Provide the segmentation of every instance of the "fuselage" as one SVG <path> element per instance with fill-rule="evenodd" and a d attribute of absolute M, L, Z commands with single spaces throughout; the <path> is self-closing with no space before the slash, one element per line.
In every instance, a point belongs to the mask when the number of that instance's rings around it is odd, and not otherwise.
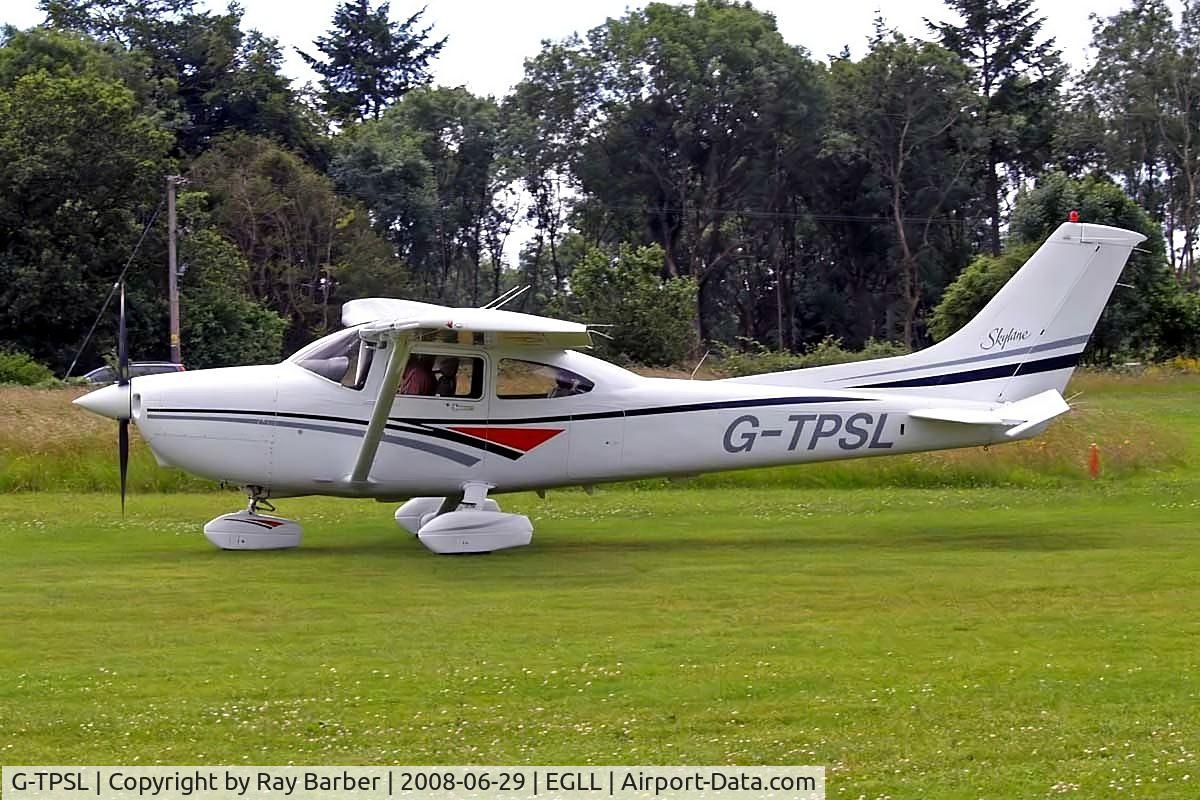
<path fill-rule="evenodd" d="M 427 343 L 414 347 L 432 361 L 469 366 L 470 378 L 435 395 L 397 394 L 392 403 L 386 430 L 366 483 L 348 480 L 383 379 L 382 359 L 339 376 L 343 362 L 313 357 L 322 353 L 319 342 L 280 364 L 147 376 L 132 380 L 131 417 L 161 463 L 230 484 L 260 486 L 275 496 L 318 494 L 388 498 L 453 494 L 469 481 L 490 484 L 496 493 L 646 477 L 680 475 L 978 445 L 1004 440 L 1003 429 L 942 423 L 909 417 L 909 412 L 937 401 L 910 391 L 809 389 L 729 381 L 696 381 L 643 377 L 578 351 Z"/>

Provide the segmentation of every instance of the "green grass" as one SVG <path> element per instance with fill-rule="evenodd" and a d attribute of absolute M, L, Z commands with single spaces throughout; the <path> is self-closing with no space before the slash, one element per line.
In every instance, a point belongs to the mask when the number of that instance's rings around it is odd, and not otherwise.
<path fill-rule="evenodd" d="M 1107 473 L 1099 482 L 1080 477 L 1083 455 L 1026 455 L 995 469 L 968 451 L 961 462 L 917 462 L 906 471 L 880 459 L 850 468 L 881 469 L 874 485 L 855 489 L 856 477 L 819 482 L 820 466 L 718 477 L 666 487 L 648 483 L 501 500 L 535 519 L 532 547 L 480 557 L 435 557 L 393 524 L 389 505 L 328 499 L 284 500 L 280 511 L 305 523 L 304 547 L 281 553 L 221 553 L 198 532 L 202 522 L 241 503 L 234 493 L 137 494 L 123 520 L 113 495 L 23 492 L 0 497 L 0 763 L 774 763 L 828 765 L 830 797 L 1004 798 L 1046 796 L 1192 798 L 1200 781 L 1200 581 L 1200 482 L 1195 454 L 1200 441 L 1200 387 L 1190 379 L 1137 382 L 1094 378 L 1086 396 L 1093 417 L 1118 417 L 1170 446 L 1105 443 Z M 939 468 L 956 477 L 933 489 L 903 485 Z"/>

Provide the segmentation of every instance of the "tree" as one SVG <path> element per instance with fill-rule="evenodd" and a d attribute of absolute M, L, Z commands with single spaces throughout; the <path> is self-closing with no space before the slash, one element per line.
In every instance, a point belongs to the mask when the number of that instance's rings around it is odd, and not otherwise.
<path fill-rule="evenodd" d="M 1021 177 L 1039 173 L 1051 156 L 1059 88 L 1064 72 L 1053 38 L 1040 40 L 1044 18 L 1037 15 L 1034 0 L 947 0 L 947 5 L 962 18 L 960 23 L 927 23 L 946 48 L 960 57 L 974 72 L 978 105 L 983 198 L 991 226 L 987 243 L 994 256 L 1001 251 L 1001 208 L 1003 199 Z"/>
<path fill-rule="evenodd" d="M 390 20 L 390 4 L 385 1 L 372 11 L 369 0 L 346 0 L 335 11 L 332 30 L 314 42 L 323 59 L 298 51 L 303 59 L 321 76 L 324 107 L 330 116 L 342 123 L 379 118 L 383 110 L 413 89 L 430 83 L 429 64 L 440 52 L 446 43 L 446 38 L 430 42 L 431 26 L 420 28 L 424 7 L 399 24 Z"/>
<path fill-rule="evenodd" d="M 697 278 L 698 332 L 703 339 L 725 334 L 724 309 L 734 308 L 734 326 L 758 327 L 757 304 L 731 302 L 731 297 L 751 276 L 755 285 L 779 285 L 812 180 L 811 161 L 817 152 L 824 109 L 818 67 L 799 49 L 784 42 L 772 17 L 747 6 L 715 0 L 702 0 L 689 8 L 655 3 L 592 30 L 585 39 L 550 47 L 527 68 L 526 86 L 519 91 L 525 116 L 544 128 L 566 120 L 565 110 L 575 105 L 565 133 L 574 139 L 569 160 L 573 185 L 582 195 L 574 216 L 588 240 L 613 246 L 621 241 L 661 246 L 664 277 L 691 276 Z M 553 176 L 561 169 L 562 157 L 551 150 L 534 175 Z M 556 188 L 541 193 L 552 205 L 563 194 Z M 542 219 L 551 220 L 558 212 L 552 208 Z"/>
<path fill-rule="evenodd" d="M 181 334 L 186 362 L 191 369 L 275 362 L 281 357 L 287 320 L 249 296 L 249 264 L 233 244 L 205 224 L 202 213 L 187 214 L 189 198 L 185 196 L 180 199 L 190 233 L 184 240 L 181 254 L 188 267 L 181 287 Z M 191 193 L 193 201 L 204 202 L 201 193 Z"/>
<path fill-rule="evenodd" d="M 0 341 L 8 342 L 61 370 L 70 362 L 105 294 L 123 267 L 142 228 L 161 194 L 162 176 L 167 172 L 171 134 L 144 112 L 133 93 L 119 82 L 89 72 L 52 74 L 39 68 L 0 87 Z M 131 270 L 131 308 L 136 308 L 132 340 L 141 346 L 150 343 L 144 322 L 153 318 L 155 285 L 143 270 Z M 113 327 L 105 320 L 100 346 Z"/>
<path fill-rule="evenodd" d="M 499 110 L 492 98 L 480 98 L 460 87 L 424 89 L 409 94 L 394 110 L 399 125 L 415 133 L 425 160 L 431 166 L 435 196 L 429 247 L 423 259 L 429 273 L 434 274 L 441 298 L 449 301 L 481 303 L 479 278 L 483 251 L 484 221 L 499 187 L 496 174 L 499 139 Z M 413 257 L 409 262 L 417 268 L 421 262 Z"/>
<path fill-rule="evenodd" d="M 1163 0 L 1139 0 L 1132 7 L 1096 24 L 1093 40 L 1097 53 L 1096 62 L 1083 78 L 1096 105 L 1105 159 L 1100 166 L 1121 176 L 1126 191 L 1158 220 L 1163 221 L 1166 215 L 1167 199 L 1162 121 L 1167 112 L 1166 83 L 1178 36 L 1171 11 Z"/>
<path fill-rule="evenodd" d="M 277 41 L 256 31 L 242 31 L 242 10 L 234 3 L 224 14 L 196 10 L 196 0 L 42 0 L 48 25 L 58 30 L 81 31 L 144 58 L 147 77 L 157 87 L 156 100 L 161 112 L 177 130 L 179 150 L 193 156 L 226 131 L 237 130 L 275 138 L 319 164 L 324 157 L 318 122 L 282 72 L 282 53 Z"/>
<path fill-rule="evenodd" d="M 938 45 L 910 43 L 897 34 L 890 39 L 877 39 L 870 53 L 861 62 L 838 61 L 832 68 L 832 81 L 835 88 L 834 127 L 825 149 L 845 160 L 865 162 L 864 176 L 878 180 L 893 227 L 895 247 L 898 252 L 902 340 L 909 348 L 916 346 L 918 311 L 927 298 L 925 273 L 931 272 L 930 253 L 938 243 L 939 227 L 951 221 L 950 213 L 961 208 L 969 196 L 968 169 L 973 161 L 970 150 L 974 129 L 966 113 L 971 99 L 966 69 L 956 57 Z"/>
<path fill-rule="evenodd" d="M 1200 221 L 1200 2 L 1193 0 L 1184 5 L 1176 54 L 1169 64 L 1168 87 L 1172 115 L 1161 121 L 1173 183 L 1169 234 L 1172 245 L 1170 255 L 1172 264 L 1177 266 L 1177 277 L 1192 290 L 1200 290 L 1200 273 L 1196 265 L 1196 252 Z M 1174 245 L 1175 232 L 1182 228 L 1183 240 L 1178 261 Z"/>
<path fill-rule="evenodd" d="M 1140 355 L 1175 354 L 1181 346 L 1176 323 L 1170 323 L 1186 305 L 1183 292 L 1173 283 L 1166 259 L 1162 229 L 1130 198 L 1105 176 L 1095 175 L 1075 180 L 1062 173 L 1051 173 L 1041 177 L 1035 189 L 1019 194 L 1013 216 L 1008 247 L 1000 257 L 980 256 L 948 288 L 932 316 L 930 328 L 939 339 L 950 335 L 979 311 L 1051 233 L 1077 209 L 1085 222 L 1111 225 L 1144 233 L 1148 240 L 1132 253 L 1121 279 L 1092 336 L 1088 351 L 1093 360 L 1108 361 L 1125 354 Z"/>
<path fill-rule="evenodd" d="M 295 348 L 336 323 L 336 299 L 320 290 L 321 279 L 354 272 L 359 286 L 378 286 L 387 274 L 393 287 L 403 286 L 407 273 L 388 247 L 369 230 L 367 216 L 357 205 L 337 195 L 332 181 L 274 142 L 239 134 L 222 140 L 194 162 L 191 172 L 195 188 L 208 193 L 213 227 L 235 244 L 250 265 L 249 290 L 253 297 L 284 316 L 289 324 L 285 349 Z M 367 281 L 365 272 L 376 276 Z"/>
<path fill-rule="evenodd" d="M 534 224 L 536 233 L 530 263 L 541 264 L 548 259 L 555 293 L 560 295 L 565 289 L 566 271 L 559 255 L 559 245 L 568 228 L 568 217 L 573 205 L 571 198 L 579 186 L 571 169 L 581 143 L 587 137 L 589 118 L 579 113 L 580 109 L 594 104 L 601 69 L 576 35 L 563 42 L 550 44 L 525 64 L 525 76 L 505 101 L 506 123 L 505 149 L 511 154 L 514 170 L 532 201 L 525 217 Z M 535 272 L 534 291 L 538 289 Z"/>
<path fill-rule="evenodd" d="M 1193 288 L 1200 286 L 1195 260 L 1200 212 L 1200 64 L 1200 3 L 1186 2 L 1178 24 L 1165 0 L 1140 0 L 1133 7 L 1097 23 L 1094 40 L 1097 51 L 1096 63 L 1086 75 L 1086 83 L 1096 100 L 1106 159 L 1104 166 L 1121 176 L 1126 189 L 1165 227 L 1171 247 L 1168 254 L 1179 281 Z"/>
<path fill-rule="evenodd" d="M 432 236 L 432 219 L 436 202 L 436 181 L 433 168 L 422 150 L 421 135 L 399 124 L 388 114 L 378 122 L 352 126 L 337 138 L 331 173 L 338 186 L 363 202 L 370 211 L 374 228 L 392 242 L 398 255 L 408 261 L 420 261 Z"/>
<path fill-rule="evenodd" d="M 33 28 L 23 31 L 8 27 L 0 37 L 0 86 L 10 86 L 20 77 L 37 72 L 42 72 L 59 77 L 85 74 L 124 84 L 148 110 L 152 109 L 155 95 L 163 87 L 155 85 L 144 76 L 149 62 L 142 56 L 129 53 L 120 47 L 96 41 L 87 35 L 73 30 L 59 30 L 48 28 Z"/>
<path fill-rule="evenodd" d="M 505 179 L 499 172 L 500 112 L 494 100 L 477 97 L 462 88 L 417 89 L 378 119 L 352 126 L 340 139 L 332 171 L 340 186 L 361 200 L 371 212 L 378 231 L 389 238 L 411 267 L 421 296 L 438 302 L 479 304 L 489 288 L 482 283 L 489 234 L 515 213 L 511 206 L 497 204 Z M 493 277 L 498 275 L 497 265 L 492 264 Z M 500 256 L 492 247 L 492 259 Z"/>
<path fill-rule="evenodd" d="M 164 21 L 193 12 L 197 0 L 39 0 L 39 8 L 46 13 L 46 24 L 53 28 L 83 32 L 102 40 L 112 40 L 129 50 L 150 48 L 161 35 Z"/>
<path fill-rule="evenodd" d="M 696 281 L 690 278 L 660 279 L 663 254 L 657 245 L 637 248 L 623 246 L 614 253 L 600 248 L 591 249 L 575 269 L 572 278 L 572 300 L 579 318 L 590 323 L 612 325 L 604 330 L 611 336 L 600 345 L 601 350 L 624 360 L 642 364 L 665 365 L 681 363 L 695 348 L 695 326 L 691 317 L 695 307 Z"/>
<path fill-rule="evenodd" d="M 1037 243 L 1022 242 L 1018 244 L 1012 243 L 997 256 L 987 253 L 977 256 L 946 289 L 930 316 L 928 329 L 935 342 L 947 338 L 974 318 L 1037 249 Z"/>

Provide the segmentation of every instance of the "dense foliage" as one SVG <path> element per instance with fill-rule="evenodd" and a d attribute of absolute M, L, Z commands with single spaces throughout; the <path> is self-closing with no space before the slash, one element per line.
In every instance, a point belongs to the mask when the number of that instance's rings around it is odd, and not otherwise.
<path fill-rule="evenodd" d="M 13 384 L 29 386 L 51 383 L 54 377 L 49 368 L 33 359 L 25 353 L 0 350 L 0 384 Z"/>
<path fill-rule="evenodd" d="M 696 300 L 696 281 L 689 277 L 678 277 L 662 282 L 659 276 L 664 254 L 656 244 L 637 248 L 622 246 L 615 253 L 594 247 L 585 254 L 572 275 L 572 297 L 579 316 L 588 318 L 605 335 L 598 344 L 601 353 L 622 361 L 646 364 L 673 364 L 682 362 L 695 349 L 696 333 L 692 315 Z"/>
<path fill-rule="evenodd" d="M 1200 353 L 1200 278 L 1195 263 L 1200 217 L 1200 1 L 1131 0 L 1129 8 L 1096 23 L 1093 67 L 1070 75 L 1032 0 L 950 0 L 923 40 L 901 37 L 881 17 L 862 57 L 816 58 L 782 37 L 773 18 L 745 2 L 699 0 L 688 6 L 653 3 L 529 54 L 523 79 L 502 99 L 431 84 L 449 24 L 429 10 L 345 0 L 306 56 L 321 81 L 309 92 L 283 74 L 279 42 L 243 26 L 240 8 L 209 12 L 195 0 L 43 0 L 44 25 L 0 33 L 0 346 L 27 352 L 60 372 L 71 362 L 108 290 L 127 262 L 134 355 L 147 359 L 165 355 L 166 233 L 161 211 L 166 176 L 181 174 L 179 244 L 185 361 L 196 367 L 272 359 L 336 325 L 342 301 L 377 294 L 475 306 L 520 283 L 532 287 L 509 308 L 610 324 L 602 350 L 611 357 L 650 363 L 684 362 L 713 349 L 794 363 L 824 348 L 919 347 L 958 328 L 1073 208 L 1089 221 L 1132 227 L 1148 234 L 1101 323 L 1091 354 L 1097 360 L 1170 357 Z M 105 318 L 80 365 L 93 366 L 113 351 L 114 322 Z"/>

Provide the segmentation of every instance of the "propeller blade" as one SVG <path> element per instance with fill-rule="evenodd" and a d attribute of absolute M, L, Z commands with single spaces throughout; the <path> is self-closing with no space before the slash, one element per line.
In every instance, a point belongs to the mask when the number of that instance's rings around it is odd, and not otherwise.
<path fill-rule="evenodd" d="M 129 455 L 129 421 L 126 417 L 119 420 L 118 440 L 121 507 L 123 516 L 125 511 L 127 479 L 127 475 Z"/>
<path fill-rule="evenodd" d="M 127 347 L 127 337 L 125 291 L 125 285 L 122 280 L 120 287 L 118 330 L 118 385 L 126 385 L 129 381 L 129 365 Z"/>
<path fill-rule="evenodd" d="M 130 383 L 127 334 L 125 285 L 122 280 L 120 287 L 118 328 L 118 386 L 126 386 Z M 129 453 L 129 417 L 119 418 L 118 439 L 118 448 L 121 504 L 122 516 L 125 512 Z M 131 390 L 127 390 L 127 396 L 131 396 Z"/>

